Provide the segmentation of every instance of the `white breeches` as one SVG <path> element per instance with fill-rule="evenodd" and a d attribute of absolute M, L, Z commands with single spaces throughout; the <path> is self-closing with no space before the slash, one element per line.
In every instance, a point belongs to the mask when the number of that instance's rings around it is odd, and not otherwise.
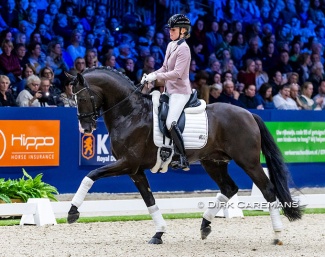
<path fill-rule="evenodd" d="M 171 125 L 174 121 L 177 122 L 182 112 L 184 107 L 188 101 L 191 95 L 189 94 L 173 94 L 169 95 L 168 93 L 169 97 L 169 109 L 166 121 L 166 125 L 169 131 L 171 129 Z"/>

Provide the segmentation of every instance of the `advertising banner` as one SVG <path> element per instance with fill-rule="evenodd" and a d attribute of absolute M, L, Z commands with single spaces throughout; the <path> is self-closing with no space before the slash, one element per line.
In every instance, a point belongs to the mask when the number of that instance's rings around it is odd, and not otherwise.
<path fill-rule="evenodd" d="M 103 121 L 99 120 L 97 123 L 97 128 L 92 134 L 88 135 L 84 134 L 80 134 L 80 154 L 79 165 L 86 165 L 103 166 L 116 161 L 111 152 L 109 135 L 107 130 Z"/>
<path fill-rule="evenodd" d="M 321 162 L 325 162 L 325 122 L 265 122 L 280 149 L 284 157 L 286 163 L 304 163 Z"/>
<path fill-rule="evenodd" d="M 60 162 L 59 160 L 60 138 L 60 120 L 0 120 L 0 167 L 6 167 L 10 166 L 14 167 L 37 166 L 59 166 Z"/>

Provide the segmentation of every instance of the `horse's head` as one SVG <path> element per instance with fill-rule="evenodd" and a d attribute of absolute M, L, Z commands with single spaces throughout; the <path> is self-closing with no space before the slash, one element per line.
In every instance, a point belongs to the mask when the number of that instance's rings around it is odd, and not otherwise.
<path fill-rule="evenodd" d="M 84 76 L 78 73 L 77 76 L 73 76 L 67 73 L 65 74 L 71 82 L 73 86 L 73 94 L 77 103 L 78 117 L 80 125 L 80 131 L 84 133 L 89 134 L 93 132 L 96 128 L 96 122 L 100 114 L 101 102 L 101 98 L 99 94 L 95 91 L 91 89 L 87 81 Z"/>

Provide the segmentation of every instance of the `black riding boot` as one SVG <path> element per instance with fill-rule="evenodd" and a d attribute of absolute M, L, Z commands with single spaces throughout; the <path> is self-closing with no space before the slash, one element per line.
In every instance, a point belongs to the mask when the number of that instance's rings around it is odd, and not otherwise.
<path fill-rule="evenodd" d="M 181 132 L 178 127 L 176 122 L 173 122 L 171 128 L 170 133 L 176 147 L 175 151 L 179 153 L 180 159 L 179 161 L 173 161 L 171 164 L 172 167 L 177 169 L 179 168 L 184 170 L 187 171 L 191 168 L 189 168 L 189 163 L 186 156 L 185 151 L 184 143 L 183 138 Z"/>

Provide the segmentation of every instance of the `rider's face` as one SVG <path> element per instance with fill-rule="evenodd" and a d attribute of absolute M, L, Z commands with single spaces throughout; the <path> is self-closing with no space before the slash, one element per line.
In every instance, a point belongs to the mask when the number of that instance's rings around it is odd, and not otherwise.
<path fill-rule="evenodd" d="M 177 40 L 180 34 L 180 28 L 176 27 L 177 28 L 172 28 L 169 30 L 170 38 L 172 41 Z"/>

